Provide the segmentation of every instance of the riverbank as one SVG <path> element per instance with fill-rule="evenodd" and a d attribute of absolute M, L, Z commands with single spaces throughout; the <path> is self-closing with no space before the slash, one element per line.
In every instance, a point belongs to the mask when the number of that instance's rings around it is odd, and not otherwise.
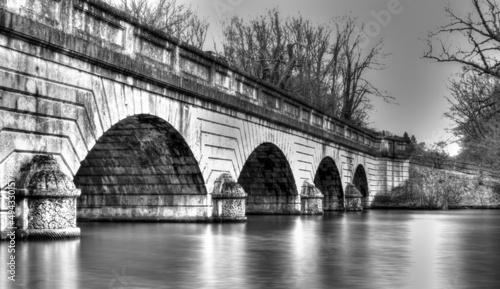
<path fill-rule="evenodd" d="M 376 196 L 373 201 L 371 208 L 376 209 L 481 209 L 500 209 L 500 180 L 495 180 L 491 178 L 478 175 L 471 175 L 445 170 L 436 169 L 415 165 L 411 165 L 409 179 L 404 185 L 395 188 L 386 194 Z"/>

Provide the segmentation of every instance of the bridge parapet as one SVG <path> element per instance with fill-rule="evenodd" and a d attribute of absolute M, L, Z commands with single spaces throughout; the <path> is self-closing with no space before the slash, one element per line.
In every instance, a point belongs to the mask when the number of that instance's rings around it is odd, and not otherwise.
<path fill-rule="evenodd" d="M 407 150 L 409 139 L 405 138 L 380 134 L 357 127 L 331 115 L 319 108 L 296 96 L 284 91 L 231 66 L 225 61 L 212 53 L 203 52 L 164 33 L 139 24 L 135 19 L 99 0 L 72 0 L 68 1 L 52 0 L 2 0 L 0 5 L 3 9 L 0 24 L 0 29 L 12 31 L 16 34 L 42 41 L 72 55 L 77 55 L 93 62 L 150 80 L 162 87 L 166 86 L 211 102 L 222 104 L 236 110 L 248 113 L 277 122 L 322 138 L 378 156 L 385 156 L 393 158 L 407 158 Z M 37 23 L 25 24 L 28 19 Z"/>

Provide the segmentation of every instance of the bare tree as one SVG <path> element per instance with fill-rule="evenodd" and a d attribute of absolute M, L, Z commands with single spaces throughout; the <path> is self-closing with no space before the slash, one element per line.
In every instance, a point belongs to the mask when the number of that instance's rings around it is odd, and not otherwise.
<path fill-rule="evenodd" d="M 284 22 L 281 18 L 277 9 L 270 10 L 264 15 L 247 23 L 241 18 L 233 17 L 229 22 L 224 24 L 224 34 L 223 55 L 233 64 L 255 76 L 265 80 L 283 89 L 292 90 L 297 89 L 290 81 L 293 75 L 298 80 L 309 81 L 303 78 L 307 75 L 312 75 L 314 70 L 317 72 L 321 70 L 328 45 L 328 35 L 325 31 L 326 27 L 313 27 L 311 22 L 300 17 L 292 19 L 288 19 Z M 316 67 L 313 66 L 311 55 L 319 52 L 317 59 Z M 323 52 L 313 49 L 314 47 L 323 49 Z M 297 77 L 301 70 L 309 73 L 304 73 Z"/>
<path fill-rule="evenodd" d="M 189 44 L 201 49 L 205 41 L 209 24 L 204 19 L 200 19 L 190 5 L 178 4 L 176 0 L 120 0 L 117 5 L 115 1 L 107 0 L 111 5 L 113 1 L 117 7 L 129 15 L 136 19 L 142 24 L 165 32 Z"/>
<path fill-rule="evenodd" d="M 347 18 L 344 26 L 339 35 L 343 38 L 341 49 L 341 54 L 343 61 L 338 69 L 340 75 L 333 75 L 340 78 L 340 88 L 341 94 L 339 98 L 341 102 L 341 118 L 348 120 L 362 120 L 367 118 L 367 112 L 372 109 L 369 96 L 377 96 L 389 102 L 392 98 L 385 91 L 381 91 L 364 78 L 364 73 L 369 70 L 380 70 L 385 67 L 379 61 L 387 56 L 382 50 L 383 46 L 383 40 L 381 40 L 369 50 L 365 51 L 362 44 L 364 40 L 356 31 L 356 21 L 351 18 Z M 334 86 L 337 82 L 332 80 Z M 360 30 L 365 30 L 363 25 Z"/>
<path fill-rule="evenodd" d="M 449 110 L 445 115 L 456 123 L 454 130 L 455 134 L 460 137 L 463 141 L 469 142 L 470 141 L 474 142 L 485 137 L 490 131 L 491 126 L 489 122 L 500 114 L 500 101 L 499 97 L 500 89 L 500 84 L 497 78 L 487 75 L 480 75 L 475 72 L 464 72 L 455 79 L 451 80 L 448 88 L 451 94 L 451 98 L 447 98 L 451 106 Z"/>
<path fill-rule="evenodd" d="M 471 161 L 491 167 L 492 166 L 500 167 L 500 86 L 499 82 L 500 72 L 500 4 L 494 0 L 471 0 L 474 9 L 465 15 L 459 15 L 448 6 L 445 10 L 450 20 L 448 24 L 429 34 L 428 48 L 423 57 L 442 62 L 461 63 L 463 71 L 454 79 L 450 81 L 449 89 L 451 96 L 448 100 L 452 107 L 444 115 L 455 122 L 454 133 L 461 139 L 462 152 L 458 158 L 467 161 Z M 453 37 L 457 40 L 457 44 L 446 40 Z"/>
<path fill-rule="evenodd" d="M 439 169 L 443 169 L 446 162 L 449 158 L 449 156 L 445 149 L 447 145 L 448 144 L 444 141 L 440 141 L 433 144 L 429 147 L 427 149 L 425 154 L 428 159 L 432 161 L 433 167 Z"/>
<path fill-rule="evenodd" d="M 445 115 L 456 123 L 453 129 L 454 134 L 460 138 L 462 147 L 462 153 L 459 157 L 465 161 L 483 164 L 488 167 L 498 167 L 500 164 L 500 81 L 495 77 L 484 74 L 480 75 L 476 72 L 465 72 L 458 77 L 452 80 L 449 88 L 452 97 L 448 99 L 451 105 L 449 110 Z"/>
<path fill-rule="evenodd" d="M 392 99 L 388 94 L 375 88 L 363 75 L 369 70 L 383 68 L 379 61 L 387 55 L 382 52 L 382 40 L 369 50 L 362 49 L 362 37 L 356 30 L 356 19 L 347 17 L 337 18 L 326 24 L 315 24 L 301 16 L 282 18 L 276 8 L 261 16 L 248 22 L 238 17 L 234 17 L 224 25 L 224 41 L 222 54 L 229 62 L 254 76 L 300 96 L 314 104 L 327 108 L 331 113 L 357 124 L 365 125 L 371 105 L 370 98 L 374 96 L 382 97 L 385 101 Z"/>
<path fill-rule="evenodd" d="M 436 60 L 439 62 L 452 62 L 462 64 L 466 70 L 470 70 L 491 75 L 496 77 L 500 77 L 500 63 L 498 58 L 500 50 L 500 7 L 498 2 L 494 0 L 472 0 L 474 10 L 465 16 L 457 14 L 448 6 L 445 10 L 450 20 L 449 24 L 441 27 L 435 32 L 429 33 L 428 45 L 429 49 L 425 52 L 424 57 Z M 447 36 L 458 36 L 461 42 L 455 45 L 443 40 Z"/>

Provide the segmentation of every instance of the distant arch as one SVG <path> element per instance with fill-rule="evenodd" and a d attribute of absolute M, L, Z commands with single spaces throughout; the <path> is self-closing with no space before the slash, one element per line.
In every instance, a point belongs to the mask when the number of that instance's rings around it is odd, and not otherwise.
<path fill-rule="evenodd" d="M 334 160 L 330 157 L 325 157 L 321 162 L 317 169 L 315 176 L 314 181 L 315 186 L 322 192 L 324 196 L 323 205 L 324 210 L 339 210 L 343 208 L 343 193 L 341 176 L 339 171 L 336 165 Z"/>
<path fill-rule="evenodd" d="M 369 188 L 367 176 L 364 166 L 360 164 L 356 168 L 352 182 L 361 193 L 363 196 L 363 202 L 364 206 L 366 206 L 369 196 Z"/>
<path fill-rule="evenodd" d="M 298 193 L 293 174 L 289 163 L 283 152 L 275 145 L 271 143 L 263 143 L 256 148 L 250 155 L 246 161 L 239 176 L 238 181 L 248 195 L 247 202 L 247 213 L 265 213 L 286 214 L 295 212 L 298 198 Z"/>

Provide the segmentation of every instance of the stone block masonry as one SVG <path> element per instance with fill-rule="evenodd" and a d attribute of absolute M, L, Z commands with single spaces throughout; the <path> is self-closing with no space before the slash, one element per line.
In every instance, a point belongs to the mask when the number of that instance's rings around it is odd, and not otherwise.
<path fill-rule="evenodd" d="M 179 40 L 141 25 L 98 0 L 22 0 L 2 0 L 0 17 L 0 184 L 19 179 L 21 168 L 38 155 L 50 155 L 59 164 L 61 172 L 73 180 L 82 193 L 77 202 L 79 220 L 212 221 L 215 215 L 212 194 L 217 179 L 225 174 L 236 180 L 246 193 L 246 213 L 301 213 L 301 197 L 298 190 L 305 181 L 315 185 L 324 195 L 323 207 L 336 208 L 346 184 L 352 182 L 357 168 L 361 166 L 364 174 L 358 184 L 365 186 L 364 206 L 369 206 L 374 196 L 402 183 L 407 176 L 408 162 L 405 147 L 409 140 L 399 137 L 389 137 L 347 124 L 302 100 L 232 67 L 219 58 L 184 44 Z M 329 164 L 321 165 L 326 158 Z"/>

